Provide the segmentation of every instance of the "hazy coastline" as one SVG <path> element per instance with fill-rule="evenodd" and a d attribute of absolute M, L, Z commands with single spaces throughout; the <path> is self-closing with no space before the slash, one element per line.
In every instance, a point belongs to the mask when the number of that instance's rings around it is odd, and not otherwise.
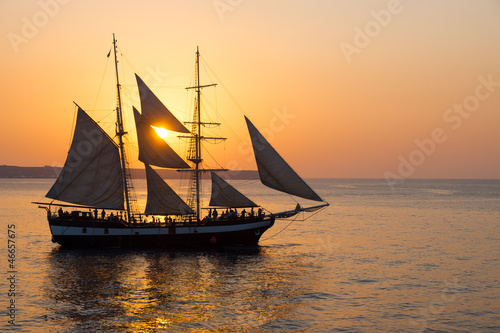
<path fill-rule="evenodd" d="M 37 178 L 44 179 L 51 178 L 56 179 L 61 170 L 61 167 L 48 166 L 38 167 L 26 167 L 2 165 L 0 167 L 0 178 Z M 225 172 L 225 178 L 236 179 L 258 179 L 258 174 L 256 170 L 234 170 Z M 163 178 L 170 179 L 178 179 L 182 178 L 182 173 L 175 170 L 155 169 Z M 131 172 L 136 178 L 145 179 L 145 169 L 132 169 Z M 207 177 L 210 177 L 209 173 Z"/>

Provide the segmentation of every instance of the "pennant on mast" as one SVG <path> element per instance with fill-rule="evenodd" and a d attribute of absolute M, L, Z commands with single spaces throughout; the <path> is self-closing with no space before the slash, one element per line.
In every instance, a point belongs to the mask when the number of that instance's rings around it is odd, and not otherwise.
<path fill-rule="evenodd" d="M 148 123 L 144 122 L 142 115 L 133 106 L 134 115 L 136 126 L 139 150 L 139 160 L 146 164 L 167 168 L 190 168 L 188 164 L 161 138 L 160 138 L 156 132 Z"/>
<path fill-rule="evenodd" d="M 262 135 L 245 115 L 245 118 L 251 139 L 260 178 L 262 183 L 270 188 L 307 199 L 318 201 L 323 201 L 303 180 L 287 163 Z"/>
<path fill-rule="evenodd" d="M 239 208 L 248 207 L 257 207 L 257 205 L 216 174 L 211 171 L 212 187 L 211 199 L 209 205 L 209 206 L 216 207 Z"/>
<path fill-rule="evenodd" d="M 77 118 L 72 143 L 64 166 L 55 183 L 45 196 L 49 198 L 76 204 L 109 209 L 124 209 L 124 191 L 121 164 L 119 150 L 115 142 L 90 118 L 86 112 L 78 108 Z"/>
<path fill-rule="evenodd" d="M 168 109 L 157 97 L 137 74 L 135 74 L 139 91 L 141 105 L 141 109 L 144 121 L 153 126 L 167 129 L 168 130 L 185 133 L 191 133 Z"/>

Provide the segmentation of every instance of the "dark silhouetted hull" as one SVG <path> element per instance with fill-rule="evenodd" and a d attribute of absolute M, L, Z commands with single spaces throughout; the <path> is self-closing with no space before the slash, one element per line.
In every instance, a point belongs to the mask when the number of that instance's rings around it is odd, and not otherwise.
<path fill-rule="evenodd" d="M 49 219 L 49 224 L 52 235 L 52 241 L 66 247 L 132 247 L 151 248 L 162 247 L 166 248 L 179 247 L 204 247 L 234 245 L 257 245 L 262 234 L 275 223 L 273 218 L 257 219 L 250 221 L 245 220 L 205 224 L 184 224 L 156 226 L 152 225 L 144 226 L 129 226 L 116 222 L 97 222 L 93 220 L 84 220 L 74 221 L 62 219 Z"/>

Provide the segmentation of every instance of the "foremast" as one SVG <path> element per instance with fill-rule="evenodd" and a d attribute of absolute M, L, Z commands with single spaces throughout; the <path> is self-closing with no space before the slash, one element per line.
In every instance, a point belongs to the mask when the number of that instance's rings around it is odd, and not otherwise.
<path fill-rule="evenodd" d="M 127 163 L 125 153 L 123 136 L 127 133 L 124 130 L 122 109 L 121 92 L 120 93 L 121 88 L 119 80 L 118 70 L 117 49 L 117 45 L 115 37 L 115 34 L 113 34 L 113 44 L 115 67 L 116 76 L 117 98 L 117 109 L 116 107 L 117 119 L 116 134 L 118 137 L 123 181 L 125 202 L 125 206 L 127 215 L 127 220 L 130 224 L 131 220 L 131 206 L 130 183 L 130 177 L 127 171 Z"/>

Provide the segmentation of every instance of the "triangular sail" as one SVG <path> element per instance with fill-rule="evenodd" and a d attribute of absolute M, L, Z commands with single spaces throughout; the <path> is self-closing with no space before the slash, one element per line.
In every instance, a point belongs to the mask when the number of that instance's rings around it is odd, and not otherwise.
<path fill-rule="evenodd" d="M 145 215 L 179 215 L 194 214 L 193 210 L 171 189 L 168 185 L 150 166 L 146 164 L 147 188 L 147 201 L 145 211 Z"/>
<path fill-rule="evenodd" d="M 213 172 L 211 174 L 212 184 L 212 188 L 211 199 L 209 205 L 213 207 L 226 207 L 230 208 L 251 207 L 257 207 L 257 205 Z"/>
<path fill-rule="evenodd" d="M 191 133 L 165 106 L 156 96 L 138 75 L 136 73 L 136 78 L 140 96 L 142 116 L 145 118 L 144 121 L 153 126 L 167 129 L 168 130 L 185 133 Z"/>
<path fill-rule="evenodd" d="M 146 164 L 167 168 L 189 168 L 189 166 L 165 141 L 157 135 L 156 131 L 147 123 L 143 121 L 143 116 L 133 107 L 138 139 L 139 153 L 139 160 Z"/>
<path fill-rule="evenodd" d="M 259 173 L 260 178 L 262 183 L 270 188 L 307 199 L 318 201 L 323 201 L 296 173 L 276 151 L 262 135 L 250 121 L 247 117 L 245 117 L 252 143 Z"/>
<path fill-rule="evenodd" d="M 118 147 L 104 131 L 80 108 L 78 108 L 77 119 L 72 143 L 64 166 L 53 186 L 45 196 L 49 198 L 76 204 L 111 209 L 124 209 L 124 194 L 122 172 L 119 151 Z"/>

